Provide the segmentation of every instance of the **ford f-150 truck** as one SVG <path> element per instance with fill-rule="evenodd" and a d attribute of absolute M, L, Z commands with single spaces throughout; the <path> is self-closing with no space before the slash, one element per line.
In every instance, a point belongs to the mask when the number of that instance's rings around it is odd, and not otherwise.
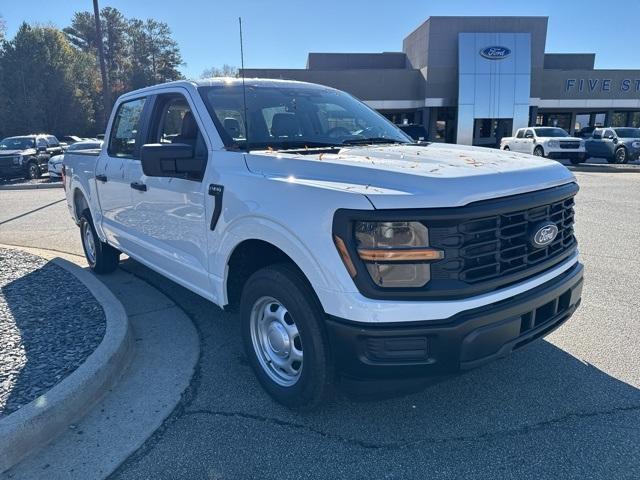
<path fill-rule="evenodd" d="M 503 150 L 507 150 L 555 159 L 561 159 L 565 158 L 570 160 L 572 164 L 578 164 L 585 161 L 585 143 L 582 139 L 570 136 L 565 130 L 555 127 L 532 127 L 518 129 L 514 137 L 502 137 L 500 148 Z"/>
<path fill-rule="evenodd" d="M 416 143 L 386 119 L 345 92 L 302 82 L 251 79 L 218 79 L 158 85 L 122 95 L 115 104 L 101 150 L 66 153 L 63 172 L 69 210 L 80 228 L 82 243 L 90 267 L 99 274 L 115 270 L 121 252 L 222 307 L 239 310 L 244 349 L 261 385 L 278 401 L 288 406 L 309 408 L 321 402 L 339 376 L 366 379 L 449 375 L 501 358 L 556 329 L 571 316 L 580 303 L 583 277 L 574 230 L 574 198 L 579 188 L 573 175 L 557 162 L 511 152 L 441 144 Z"/>

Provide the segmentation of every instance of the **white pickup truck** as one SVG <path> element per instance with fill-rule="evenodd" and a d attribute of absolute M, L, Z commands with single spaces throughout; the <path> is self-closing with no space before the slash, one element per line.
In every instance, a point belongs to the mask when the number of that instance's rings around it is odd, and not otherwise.
<path fill-rule="evenodd" d="M 447 375 L 500 358 L 557 328 L 571 316 L 580 303 L 583 275 L 574 234 L 574 197 L 579 189 L 571 172 L 556 162 L 494 150 L 451 145 L 416 143 L 376 112 L 344 92 L 317 85 L 291 81 L 253 80 L 218 79 L 194 82 L 183 81 L 155 86 L 126 94 L 116 101 L 101 151 L 68 152 L 64 161 L 64 182 L 69 209 L 80 228 L 82 242 L 90 267 L 99 274 L 115 270 L 121 252 L 224 308 L 239 308 L 244 348 L 259 381 L 275 399 L 293 408 L 317 406 L 340 375 L 358 379 Z"/>
<path fill-rule="evenodd" d="M 503 150 L 507 150 L 555 159 L 569 159 L 572 164 L 578 164 L 584 162 L 586 158 L 585 143 L 583 139 L 572 137 L 563 129 L 555 127 L 531 127 L 518 129 L 515 137 L 502 137 L 500 148 Z"/>

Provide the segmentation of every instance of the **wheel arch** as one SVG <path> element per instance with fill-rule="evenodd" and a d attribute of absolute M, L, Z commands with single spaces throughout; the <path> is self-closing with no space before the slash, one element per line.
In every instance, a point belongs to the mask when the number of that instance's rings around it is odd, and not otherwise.
<path fill-rule="evenodd" d="M 323 305 L 322 292 L 327 289 L 328 282 L 321 267 L 306 246 L 296 237 L 283 226 L 263 218 L 254 218 L 248 221 L 246 219 L 229 230 L 223 239 L 221 249 L 222 254 L 217 257 L 220 264 L 215 266 L 215 270 L 224 272 L 223 281 L 219 292 L 220 304 L 232 309 L 238 306 L 239 296 L 246 281 L 254 272 L 269 265 L 277 263 L 289 263 L 301 272 L 318 298 Z"/>

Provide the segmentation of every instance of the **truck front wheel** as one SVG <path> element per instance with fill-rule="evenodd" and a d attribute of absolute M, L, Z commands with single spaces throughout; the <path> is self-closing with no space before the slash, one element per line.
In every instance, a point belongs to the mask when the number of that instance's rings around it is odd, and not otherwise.
<path fill-rule="evenodd" d="M 544 151 L 542 147 L 540 146 L 536 146 L 533 152 L 534 157 L 535 156 L 544 157 Z"/>
<path fill-rule="evenodd" d="M 100 240 L 95 230 L 89 209 L 85 209 L 82 213 L 80 219 L 81 240 L 86 259 L 91 270 L 99 274 L 104 274 L 113 272 L 118 267 L 120 252 L 116 249 L 105 243 Z"/>
<path fill-rule="evenodd" d="M 31 180 L 36 179 L 40 177 L 40 169 L 38 165 L 35 161 L 30 161 L 27 165 L 27 178 Z"/>
<path fill-rule="evenodd" d="M 244 349 L 251 365 L 261 385 L 275 400 L 291 408 L 310 409 L 320 404 L 330 391 L 334 380 L 333 366 L 324 325 L 324 313 L 314 293 L 302 273 L 290 264 L 277 264 L 259 270 L 250 277 L 243 289 L 240 308 Z"/>

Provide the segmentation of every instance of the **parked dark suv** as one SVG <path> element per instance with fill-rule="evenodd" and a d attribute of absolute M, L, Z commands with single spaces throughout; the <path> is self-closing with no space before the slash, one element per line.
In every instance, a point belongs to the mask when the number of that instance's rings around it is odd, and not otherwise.
<path fill-rule="evenodd" d="M 39 178 L 42 173 L 47 171 L 47 163 L 50 157 L 59 154 L 63 153 L 62 147 L 56 137 L 51 135 L 38 134 L 34 135 L 7 137 L 0 142 L 0 178 L 19 178 L 19 177 L 31 179 Z"/>

